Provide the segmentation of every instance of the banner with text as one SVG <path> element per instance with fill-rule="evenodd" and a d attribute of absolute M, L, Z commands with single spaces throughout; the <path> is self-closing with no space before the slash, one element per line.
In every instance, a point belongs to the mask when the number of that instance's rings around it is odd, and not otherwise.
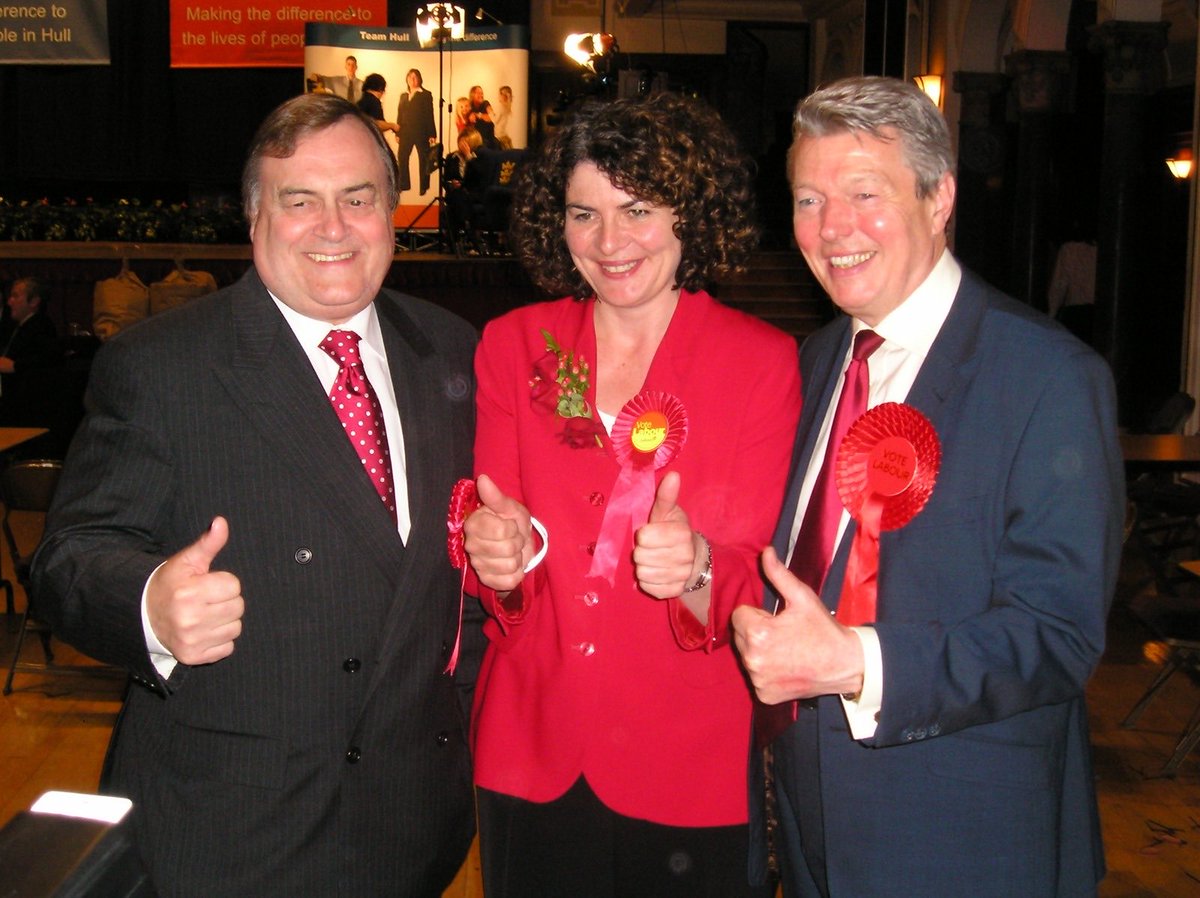
<path fill-rule="evenodd" d="M 110 60 L 107 23 L 107 0 L 60 0 L 55 3 L 0 4 L 0 63 L 43 64 L 108 64 Z"/>
<path fill-rule="evenodd" d="M 481 89 L 484 97 L 475 99 L 477 107 L 491 107 L 487 114 L 494 136 L 507 147 L 525 148 L 528 136 L 529 29 L 524 26 L 499 26 L 469 30 L 463 39 L 446 40 L 440 47 L 421 48 L 415 27 L 371 29 L 308 24 L 304 57 L 306 90 L 324 90 L 345 96 L 346 85 L 352 78 L 361 92 L 361 82 L 371 74 L 381 74 L 387 83 L 382 102 L 385 121 L 398 123 L 400 130 L 385 135 L 400 159 L 402 190 L 395 221 L 400 230 L 438 227 L 439 178 L 444 155 L 456 150 L 458 131 L 467 125 L 462 106 L 471 106 L 472 87 Z M 425 133 L 417 116 L 403 112 L 421 106 L 412 97 L 421 92 L 434 112 L 433 139 Z"/>
<path fill-rule="evenodd" d="M 315 0 L 300 3 L 293 0 L 237 0 L 218 3 L 195 0 L 171 0 L 170 13 L 171 66 L 178 68 L 214 67 L 298 67 L 304 64 L 304 31 L 306 23 L 315 22 L 342 26 L 385 27 L 387 20 L 387 0 L 355 0 L 351 3 Z"/>

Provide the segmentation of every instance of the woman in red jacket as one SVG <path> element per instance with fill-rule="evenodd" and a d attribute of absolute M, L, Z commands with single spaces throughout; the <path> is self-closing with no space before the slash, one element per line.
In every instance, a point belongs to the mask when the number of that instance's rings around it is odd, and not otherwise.
<path fill-rule="evenodd" d="M 799 410 L 799 380 L 794 339 L 756 319 L 721 305 L 702 289 L 707 280 L 742 267 L 755 236 L 749 167 L 720 118 L 699 101 L 663 94 L 652 98 L 588 104 L 572 115 L 523 175 L 512 209 L 514 249 L 540 287 L 567 297 L 521 308 L 488 324 L 477 354 L 477 486 L 481 506 L 464 523 L 469 591 L 479 595 L 489 613 L 489 644 L 476 695 L 473 726 L 485 893 L 491 898 L 510 896 L 737 896 L 757 894 L 746 883 L 747 825 L 746 777 L 751 701 L 728 637 L 732 607 L 762 599 L 756 553 L 769 541 L 780 504 Z"/>

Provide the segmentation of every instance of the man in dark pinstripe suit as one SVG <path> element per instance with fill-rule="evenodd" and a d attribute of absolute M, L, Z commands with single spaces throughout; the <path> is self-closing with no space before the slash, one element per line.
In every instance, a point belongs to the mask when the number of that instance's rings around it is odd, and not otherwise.
<path fill-rule="evenodd" d="M 472 686 L 482 636 L 470 607 L 460 630 L 459 584 L 445 556 L 445 507 L 456 478 L 471 475 L 473 329 L 432 304 L 380 289 L 394 253 L 391 216 L 397 195 L 396 161 L 374 127 L 341 98 L 312 94 L 289 100 L 267 118 L 252 146 L 242 183 L 256 264 L 237 284 L 122 333 L 98 353 L 89 388 L 88 413 L 70 452 L 34 569 L 34 602 L 59 635 L 90 655 L 127 669 L 134 679 L 110 748 L 105 790 L 132 798 L 139 850 L 160 895 L 439 895 L 462 863 L 475 828 L 462 694 Z M 318 348 L 330 327 L 357 332 L 364 370 L 380 402 L 395 489 L 395 518 L 377 493 L 327 398 L 340 366 Z M 444 674 L 462 636 L 456 676 Z"/>

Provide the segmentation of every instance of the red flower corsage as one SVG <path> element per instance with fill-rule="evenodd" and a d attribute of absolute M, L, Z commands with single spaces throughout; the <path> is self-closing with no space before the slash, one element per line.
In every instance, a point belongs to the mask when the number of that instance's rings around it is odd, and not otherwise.
<path fill-rule="evenodd" d="M 560 438 L 573 449 L 593 445 L 601 446 L 602 425 L 596 418 L 586 396 L 589 385 L 590 366 L 582 355 L 562 348 L 548 331 L 540 329 L 546 344 L 546 352 L 533 362 L 530 381 L 531 399 L 535 406 L 551 411 L 567 420 Z"/>

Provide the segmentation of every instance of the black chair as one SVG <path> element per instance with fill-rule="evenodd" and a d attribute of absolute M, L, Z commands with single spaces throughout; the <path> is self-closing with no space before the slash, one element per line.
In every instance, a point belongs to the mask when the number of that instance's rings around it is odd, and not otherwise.
<path fill-rule="evenodd" d="M 1190 675 L 1200 674 L 1200 605 L 1166 597 L 1149 603 L 1144 607 L 1130 610 L 1166 647 L 1166 657 L 1163 665 L 1144 693 L 1121 722 L 1122 728 L 1132 728 L 1150 702 L 1179 670 Z M 1174 777 L 1183 761 L 1200 742 L 1200 705 L 1197 706 L 1185 726 L 1173 752 L 1156 776 Z"/>
<path fill-rule="evenodd" d="M 14 513 L 37 515 L 43 518 L 49 507 L 62 470 L 62 461 L 48 459 L 34 459 L 11 463 L 0 474 L 0 498 L 4 505 L 0 528 L 9 552 L 15 578 L 26 594 L 26 606 L 20 620 L 16 642 L 3 690 L 4 695 L 11 694 L 14 675 L 17 671 L 90 675 L 119 673 L 115 668 L 99 665 L 55 665 L 49 627 L 37 619 L 30 583 L 30 566 L 37 541 L 21 550 L 14 532 L 12 518 Z M 21 662 L 21 653 L 26 635 L 31 633 L 39 636 L 45 663 Z"/>

